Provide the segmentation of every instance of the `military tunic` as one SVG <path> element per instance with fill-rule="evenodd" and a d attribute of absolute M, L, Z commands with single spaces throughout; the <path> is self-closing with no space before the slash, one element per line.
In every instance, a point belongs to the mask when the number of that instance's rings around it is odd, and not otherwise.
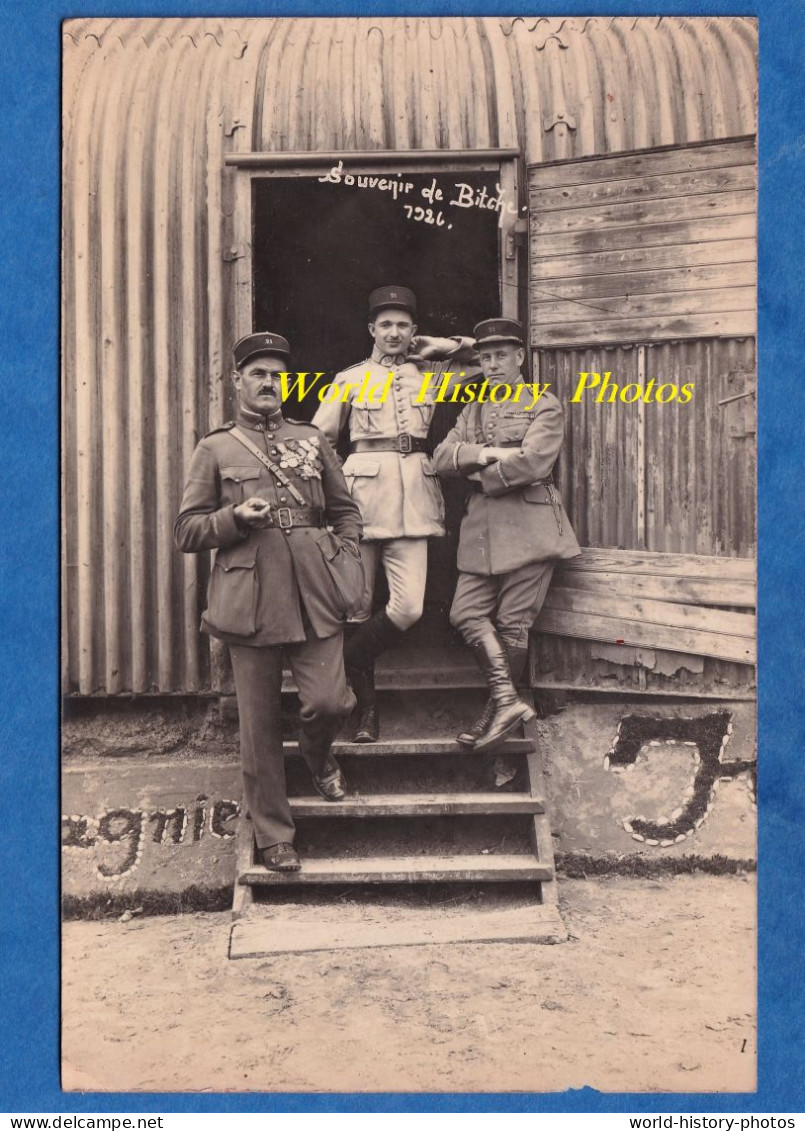
<path fill-rule="evenodd" d="M 229 643 L 258 647 L 306 640 L 306 621 L 317 639 L 337 633 L 364 593 L 363 566 L 341 539 L 359 540 L 361 528 L 360 513 L 347 492 L 337 456 L 326 439 L 313 425 L 288 421 L 279 416 L 274 422 L 254 413 L 241 412 L 236 423 L 258 448 L 279 465 L 304 498 L 306 507 L 320 508 L 333 531 L 313 526 L 239 529 L 234 516 L 234 507 L 253 495 L 269 501 L 277 508 L 301 506 L 256 456 L 231 434 L 232 422 L 212 431 L 198 444 L 192 460 L 174 535 L 177 547 L 184 552 L 217 549 L 208 592 L 208 606 L 202 617 L 202 630 Z"/>
<path fill-rule="evenodd" d="M 342 429 L 348 425 L 351 442 L 386 439 L 393 441 L 402 434 L 421 440 L 426 439 L 435 407 L 435 396 L 445 371 L 458 374 L 466 348 L 462 342 L 449 362 L 422 361 L 414 362 L 383 355 L 376 347 L 370 358 L 337 374 L 334 383 L 341 388 L 352 385 L 344 401 L 322 404 L 312 420 L 334 445 Z M 351 495 L 360 508 L 364 525 L 363 536 L 365 541 L 444 536 L 444 503 L 436 471 L 426 452 L 402 453 L 390 450 L 353 452 L 344 463 L 343 470 Z M 423 394 L 422 388 L 426 373 L 434 373 Z M 377 394 L 387 389 L 386 397 Z"/>
<path fill-rule="evenodd" d="M 434 452 L 433 463 L 440 476 L 473 476 L 480 480 L 479 488 L 470 495 L 461 527 L 457 565 L 462 572 L 484 575 L 508 574 L 529 563 L 576 557 L 581 552 L 558 493 L 549 478 L 563 441 L 563 413 L 557 398 L 546 391 L 531 409 L 518 403 L 472 403 L 463 410 L 454 427 Z M 477 462 L 483 446 L 512 447 L 503 459 L 483 467 Z"/>

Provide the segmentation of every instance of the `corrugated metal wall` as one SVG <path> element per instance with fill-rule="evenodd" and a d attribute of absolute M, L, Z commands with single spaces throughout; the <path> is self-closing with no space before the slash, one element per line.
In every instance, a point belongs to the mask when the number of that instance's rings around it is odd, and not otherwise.
<path fill-rule="evenodd" d="M 224 168 L 224 156 L 233 152 L 518 146 L 529 162 L 746 134 L 755 131 L 756 22 L 745 19 L 516 19 L 89 20 L 67 22 L 64 37 L 63 358 L 64 402 L 64 687 L 74 693 L 198 691 L 210 686 L 208 646 L 197 631 L 204 567 L 193 555 L 174 555 L 170 533 L 189 457 L 198 436 L 222 417 L 228 354 L 234 334 L 234 170 Z"/>

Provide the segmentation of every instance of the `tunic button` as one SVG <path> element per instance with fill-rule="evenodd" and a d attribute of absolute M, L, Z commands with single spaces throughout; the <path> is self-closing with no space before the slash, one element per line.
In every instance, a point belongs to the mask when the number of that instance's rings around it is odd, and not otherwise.
<path fill-rule="evenodd" d="M 289 530 L 291 529 L 285 529 L 284 534 L 285 532 L 286 536 L 290 536 L 291 531 Z"/>
<path fill-rule="evenodd" d="M 287 498 L 285 496 L 281 496 L 279 501 L 283 503 L 287 502 Z"/>

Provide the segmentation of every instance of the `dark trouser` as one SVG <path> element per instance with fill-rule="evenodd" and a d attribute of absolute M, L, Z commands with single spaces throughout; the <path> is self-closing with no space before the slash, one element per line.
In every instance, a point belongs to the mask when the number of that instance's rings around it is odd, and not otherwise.
<path fill-rule="evenodd" d="M 555 563 L 551 560 L 527 564 L 512 572 L 498 575 L 482 575 L 460 572 L 450 614 L 450 621 L 470 645 L 477 644 L 491 630 L 496 630 L 504 643 L 510 646 L 524 648 L 528 646 L 528 634 L 541 609 L 547 594 Z"/>
<path fill-rule="evenodd" d="M 356 701 L 346 684 L 343 663 L 342 632 L 325 639 L 314 638 L 298 643 L 267 647 L 229 646 L 238 704 L 243 782 L 243 806 L 252 818 L 256 843 L 259 849 L 281 842 L 293 843 L 295 829 L 287 797 L 281 723 L 281 693 L 283 652 L 288 661 L 297 685 L 300 702 L 300 750 L 313 773 L 321 774 L 338 721 L 349 716 Z"/>

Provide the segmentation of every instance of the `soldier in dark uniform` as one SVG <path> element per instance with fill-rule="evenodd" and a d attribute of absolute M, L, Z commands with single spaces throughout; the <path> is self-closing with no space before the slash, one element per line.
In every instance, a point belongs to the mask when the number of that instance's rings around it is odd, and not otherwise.
<path fill-rule="evenodd" d="M 451 623 L 460 630 L 487 679 L 490 697 L 479 719 L 457 740 L 478 750 L 489 750 L 519 724 L 533 716 L 533 709 L 519 697 L 516 687 L 527 662 L 529 630 L 543 605 L 556 560 L 578 556 L 580 549 L 551 477 L 563 440 L 563 413 L 557 398 L 546 390 L 530 408 L 531 398 L 504 398 L 467 404 L 452 430 L 434 452 L 433 463 L 441 476 L 464 476 L 473 486 L 461 527 L 458 557 L 459 577 L 450 615 Z M 513 319 L 484 320 L 475 327 L 475 342 L 484 376 L 491 384 L 515 387 L 524 381 L 521 369 L 525 358 L 521 324 Z"/>
<path fill-rule="evenodd" d="M 321 404 L 313 419 L 334 445 L 343 429 L 349 429 L 350 452 L 343 469 L 352 496 L 360 506 L 364 527 L 363 555 L 367 584 L 363 603 L 353 619 L 357 624 L 345 647 L 347 673 L 358 700 L 359 713 L 355 741 L 375 742 L 379 732 L 374 686 L 374 659 L 397 642 L 422 615 L 427 573 L 427 539 L 444 535 L 444 503 L 437 474 L 429 457 L 428 431 L 436 405 L 436 390 L 446 370 L 453 370 L 448 382 L 460 383 L 461 361 L 475 357 L 467 338 L 416 337 L 416 297 L 408 287 L 384 285 L 369 294 L 369 332 L 375 343 L 370 357 L 335 376 L 336 385 L 349 390 L 344 400 Z M 376 571 L 382 563 L 390 593 L 386 607 L 371 615 Z M 381 398 L 370 391 L 388 383 L 388 393 Z M 429 385 L 423 393 L 423 372 L 433 374 Z"/>
<path fill-rule="evenodd" d="M 229 645 L 239 710 L 244 806 L 251 816 L 260 857 L 268 869 L 294 872 L 301 866 L 293 844 L 295 830 L 286 791 L 280 712 L 283 653 L 295 677 L 301 702 L 299 748 L 311 771 L 315 788 L 326 799 L 336 801 L 346 796 L 343 775 L 330 751 L 333 735 L 356 702 L 345 681 L 342 650 L 344 621 L 362 602 L 365 580 L 358 546 L 361 530 L 360 511 L 349 495 L 336 453 L 317 427 L 283 419 L 278 372 L 288 368 L 289 342 L 277 333 L 255 333 L 242 339 L 234 346 L 234 381 L 239 400 L 237 419 L 211 431 L 196 447 L 174 533 L 175 543 L 184 553 L 217 549 L 201 628 Z"/>

